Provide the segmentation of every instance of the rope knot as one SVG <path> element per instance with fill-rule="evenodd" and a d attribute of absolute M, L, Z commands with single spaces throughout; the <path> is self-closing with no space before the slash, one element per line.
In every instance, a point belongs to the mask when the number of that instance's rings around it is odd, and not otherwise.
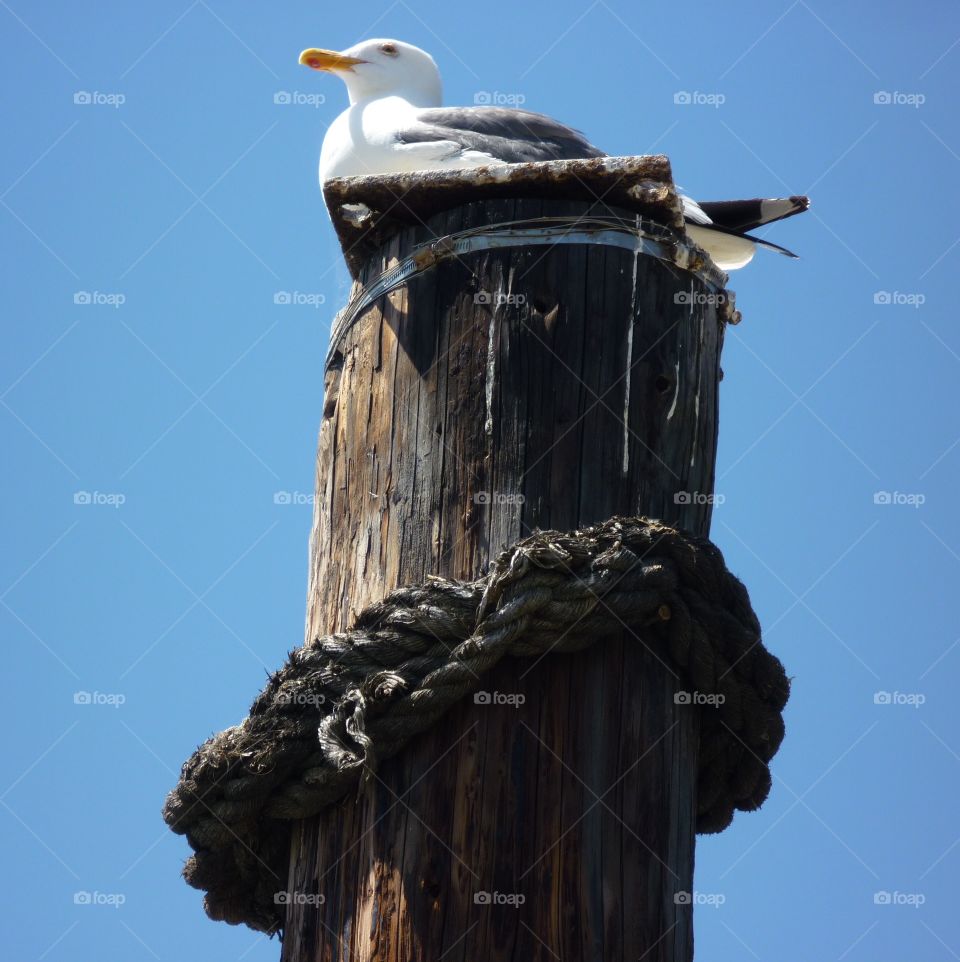
<path fill-rule="evenodd" d="M 244 722 L 209 739 L 187 762 L 163 809 L 171 830 L 186 835 L 195 852 L 183 870 L 188 883 L 207 890 L 207 914 L 273 933 L 283 921 L 271 895 L 287 877 L 291 820 L 313 815 L 372 778 L 379 760 L 396 755 L 415 735 L 435 724 L 454 704 L 479 689 L 484 675 L 505 657 L 538 657 L 548 652 L 575 652 L 625 632 L 655 652 L 678 677 L 678 689 L 716 696 L 708 706 L 678 701 L 676 711 L 698 711 L 700 720 L 697 756 L 697 831 L 716 832 L 727 826 L 735 811 L 759 808 L 771 786 L 768 764 L 783 738 L 782 711 L 790 690 L 782 664 L 761 644 L 758 624 L 744 586 L 727 570 L 720 552 L 710 542 L 645 518 L 613 518 L 602 524 L 567 533 L 543 531 L 524 539 L 498 556 L 486 578 L 464 583 L 433 576 L 421 584 L 400 588 L 361 612 L 349 632 L 324 636 L 290 653 L 287 664 L 271 677 Z"/>

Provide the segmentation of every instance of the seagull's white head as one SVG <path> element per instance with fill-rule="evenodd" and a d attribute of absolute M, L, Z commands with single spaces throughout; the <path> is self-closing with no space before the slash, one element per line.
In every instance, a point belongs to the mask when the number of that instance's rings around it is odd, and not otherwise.
<path fill-rule="evenodd" d="M 299 62 L 313 69 L 333 73 L 341 78 L 346 85 L 351 104 L 387 96 L 401 96 L 415 106 L 427 107 L 440 105 L 442 94 L 440 75 L 436 63 L 428 53 L 412 45 L 395 40 L 366 40 L 341 52 L 315 48 L 306 49 L 300 55 Z"/>

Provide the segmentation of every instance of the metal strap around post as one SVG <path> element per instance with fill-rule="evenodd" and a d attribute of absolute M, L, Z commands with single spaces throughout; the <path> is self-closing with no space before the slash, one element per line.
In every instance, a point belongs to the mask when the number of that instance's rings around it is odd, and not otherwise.
<path fill-rule="evenodd" d="M 422 245 L 363 288 L 335 318 L 325 364 L 329 365 L 345 335 L 362 314 L 375 302 L 412 278 L 429 270 L 439 262 L 475 252 L 528 246 L 587 245 L 611 246 L 659 259 L 693 274 L 713 292 L 723 291 L 727 277 L 695 248 L 664 227 L 641 219 L 627 220 L 611 217 L 593 216 L 572 218 L 551 217 L 497 223 L 444 236 Z"/>

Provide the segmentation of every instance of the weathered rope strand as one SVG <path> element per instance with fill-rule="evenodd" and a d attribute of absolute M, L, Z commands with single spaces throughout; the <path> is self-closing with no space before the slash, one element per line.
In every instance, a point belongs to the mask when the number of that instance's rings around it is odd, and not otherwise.
<path fill-rule="evenodd" d="M 686 687 L 723 698 L 701 711 L 697 831 L 715 833 L 728 825 L 735 811 L 758 808 L 770 790 L 769 762 L 784 736 L 781 713 L 790 689 L 782 666 L 761 644 L 760 628 L 743 585 L 727 570 L 719 550 L 708 541 L 644 518 L 618 518 L 571 533 L 541 532 L 502 552 L 486 578 L 468 584 L 430 576 L 423 584 L 401 588 L 362 611 L 350 632 L 323 637 L 290 653 L 287 664 L 271 678 L 242 723 L 211 738 L 184 764 L 180 781 L 167 798 L 163 816 L 172 830 L 186 835 L 195 852 L 183 870 L 189 884 L 208 891 L 205 902 L 209 916 L 273 932 L 282 922 L 272 895 L 285 887 L 291 819 L 307 818 L 330 805 L 482 683 L 483 676 L 505 656 L 526 657 L 581 650 L 627 628 L 677 672 Z"/>

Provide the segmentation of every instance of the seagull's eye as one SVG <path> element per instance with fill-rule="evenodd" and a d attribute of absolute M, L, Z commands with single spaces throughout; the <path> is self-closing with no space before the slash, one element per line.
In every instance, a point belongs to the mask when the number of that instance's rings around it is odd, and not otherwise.
<path fill-rule="evenodd" d="M 379 48 L 381 52 L 389 56 L 394 57 L 398 55 L 397 47 L 391 43 L 383 43 Z"/>

